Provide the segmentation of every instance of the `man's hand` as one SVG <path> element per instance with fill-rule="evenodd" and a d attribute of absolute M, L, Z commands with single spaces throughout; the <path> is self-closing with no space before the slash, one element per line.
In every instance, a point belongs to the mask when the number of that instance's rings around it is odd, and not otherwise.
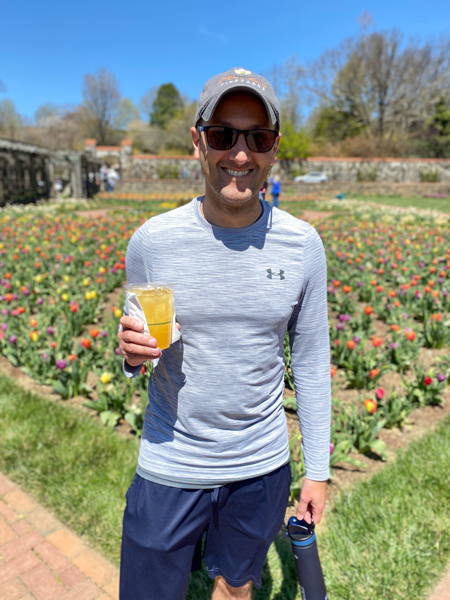
<path fill-rule="evenodd" d="M 161 357 L 161 351 L 157 346 L 157 340 L 148 334 L 144 333 L 144 325 L 140 320 L 135 317 L 127 316 L 122 316 L 120 320 L 122 328 L 118 333 L 119 347 L 127 363 L 132 367 L 141 365 L 147 361 Z"/>
<path fill-rule="evenodd" d="M 315 525 L 320 522 L 325 503 L 327 481 L 314 481 L 305 478 L 302 488 L 297 509 L 297 519 L 301 520 L 304 519 L 309 523 L 311 523 L 311 514 L 313 517 Z"/>

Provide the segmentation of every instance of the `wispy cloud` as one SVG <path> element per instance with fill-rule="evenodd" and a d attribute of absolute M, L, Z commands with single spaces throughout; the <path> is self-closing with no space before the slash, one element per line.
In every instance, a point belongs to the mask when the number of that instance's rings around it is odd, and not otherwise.
<path fill-rule="evenodd" d="M 228 44 L 229 40 L 225 35 L 208 30 L 205 26 L 200 26 L 198 30 L 200 34 L 210 38 L 212 38 L 216 40 L 221 42 L 223 44 Z"/>

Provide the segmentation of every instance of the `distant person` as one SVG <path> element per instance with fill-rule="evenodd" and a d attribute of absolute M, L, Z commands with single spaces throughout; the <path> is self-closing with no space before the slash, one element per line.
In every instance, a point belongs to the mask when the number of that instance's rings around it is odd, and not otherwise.
<path fill-rule="evenodd" d="M 89 172 L 86 178 L 85 185 L 86 185 L 86 189 L 87 199 L 92 199 L 94 194 L 95 178 L 95 176 L 93 172 Z"/>
<path fill-rule="evenodd" d="M 278 175 L 274 175 L 276 176 L 270 178 L 270 182 L 272 185 L 272 206 L 274 207 L 278 207 L 279 203 L 279 196 L 281 192 L 281 183 L 280 178 Z"/>
<path fill-rule="evenodd" d="M 63 189 L 63 183 L 61 179 L 59 177 L 54 183 L 54 187 L 57 199 L 58 198 L 62 195 L 61 194 Z"/>
<path fill-rule="evenodd" d="M 119 178 L 120 178 L 119 175 L 115 169 L 111 168 L 108 173 L 107 181 L 108 187 L 108 192 L 113 192 L 116 184 Z"/>
<path fill-rule="evenodd" d="M 100 172 L 100 177 L 102 184 L 103 189 L 104 191 L 108 191 L 108 179 L 109 169 L 108 165 L 105 163 L 101 165 Z"/>
<path fill-rule="evenodd" d="M 264 182 L 259 191 L 259 199 L 264 202 L 266 193 L 267 187 L 267 181 L 264 181 Z"/>

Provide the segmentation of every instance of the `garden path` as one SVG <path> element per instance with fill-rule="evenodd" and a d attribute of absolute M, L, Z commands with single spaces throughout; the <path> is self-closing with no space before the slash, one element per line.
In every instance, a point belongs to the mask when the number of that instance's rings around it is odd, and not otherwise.
<path fill-rule="evenodd" d="M 71 531 L 9 479 L 0 473 L 0 599 L 8 600 L 118 600 L 119 575 L 118 569 Z"/>

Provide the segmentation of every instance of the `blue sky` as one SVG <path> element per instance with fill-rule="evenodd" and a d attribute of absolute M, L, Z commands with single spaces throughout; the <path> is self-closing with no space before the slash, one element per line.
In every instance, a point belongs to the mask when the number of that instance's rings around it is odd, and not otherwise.
<path fill-rule="evenodd" d="M 123 95 L 138 103 L 143 94 L 153 86 L 172 81 L 183 94 L 196 99 L 205 81 L 214 74 L 239 66 L 263 74 L 275 64 L 281 64 L 294 54 L 300 63 L 306 64 L 360 30 L 357 20 L 364 10 L 373 15 L 377 30 L 399 28 L 407 39 L 412 36 L 426 39 L 450 31 L 450 9 L 448 0 L 367 0 L 324 0 L 316 3 L 287 0 L 261 0 L 217 2 L 204 0 L 188 2 L 184 0 L 161 1 L 115 0 L 40 0 L 0 0 L 0 79 L 8 88 L 0 98 L 11 97 L 20 113 L 32 118 L 36 109 L 45 102 L 60 104 L 81 102 L 83 76 L 104 67 L 116 75 Z"/>

